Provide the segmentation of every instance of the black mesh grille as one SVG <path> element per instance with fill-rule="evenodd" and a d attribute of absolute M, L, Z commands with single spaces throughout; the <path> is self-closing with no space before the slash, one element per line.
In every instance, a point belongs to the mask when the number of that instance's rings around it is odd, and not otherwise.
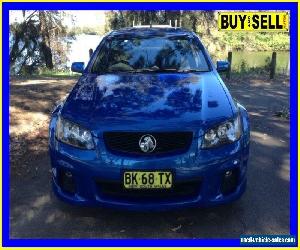
<path fill-rule="evenodd" d="M 104 132 L 104 141 L 107 148 L 111 151 L 117 153 L 129 154 L 134 155 L 149 155 L 172 154 L 181 153 L 187 151 L 191 144 L 193 136 L 193 132 L 155 132 L 151 133 L 147 132 Z M 147 134 L 151 134 L 156 140 L 156 145 L 155 149 L 151 152 L 143 152 L 139 146 L 139 142 L 142 136 Z"/>
<path fill-rule="evenodd" d="M 135 201 L 137 200 L 140 201 L 147 200 L 145 201 L 153 200 L 157 201 L 164 200 L 188 199 L 196 197 L 199 193 L 201 188 L 201 180 L 196 180 L 198 181 L 194 181 L 175 183 L 173 188 L 169 189 L 140 189 L 142 190 L 136 189 L 124 189 L 121 183 L 100 181 L 96 181 L 100 193 L 103 197 L 123 199 Z"/>

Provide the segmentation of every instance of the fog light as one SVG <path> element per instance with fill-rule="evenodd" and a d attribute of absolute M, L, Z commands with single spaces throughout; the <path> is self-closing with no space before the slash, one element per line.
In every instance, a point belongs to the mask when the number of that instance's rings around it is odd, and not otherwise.
<path fill-rule="evenodd" d="M 225 173 L 225 177 L 230 177 L 232 175 L 232 171 L 230 170 L 231 171 L 226 171 Z"/>
<path fill-rule="evenodd" d="M 223 176 L 221 184 L 221 193 L 224 195 L 226 195 L 231 193 L 235 191 L 238 184 L 238 180 L 239 172 L 238 168 L 233 168 L 235 169 L 225 171 L 223 174 Z"/>
<path fill-rule="evenodd" d="M 72 194 L 74 194 L 76 191 L 75 179 L 74 178 L 72 172 L 68 171 L 60 170 L 59 173 L 59 183 L 63 191 Z"/>
<path fill-rule="evenodd" d="M 66 177 L 68 178 L 72 178 L 73 177 L 71 172 L 70 171 L 66 171 L 68 172 L 65 172 Z"/>

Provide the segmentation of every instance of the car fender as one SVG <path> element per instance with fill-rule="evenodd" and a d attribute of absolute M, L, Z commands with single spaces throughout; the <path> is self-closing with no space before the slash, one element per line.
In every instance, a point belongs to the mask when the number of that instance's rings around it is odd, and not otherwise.
<path fill-rule="evenodd" d="M 244 143 L 245 147 L 250 145 L 250 127 L 249 116 L 247 111 L 245 107 L 239 103 L 236 104 L 239 111 L 242 119 L 243 135 Z"/>

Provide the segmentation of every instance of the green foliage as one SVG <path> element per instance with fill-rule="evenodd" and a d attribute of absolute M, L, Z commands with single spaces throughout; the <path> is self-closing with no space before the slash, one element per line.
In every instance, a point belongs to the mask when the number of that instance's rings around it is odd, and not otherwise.
<path fill-rule="evenodd" d="M 10 24 L 10 70 L 11 74 L 32 74 L 37 71 L 41 67 L 47 67 L 48 69 L 61 68 L 66 61 L 65 49 L 63 38 L 65 37 L 66 33 L 64 25 L 62 24 L 63 12 L 55 11 L 23 11 L 23 21 L 19 23 L 14 23 Z"/>
<path fill-rule="evenodd" d="M 240 67 L 240 71 L 241 73 L 245 73 L 249 67 L 248 66 L 245 60 L 242 60 Z"/>
<path fill-rule="evenodd" d="M 275 112 L 275 113 L 274 115 L 281 118 L 288 120 L 290 119 L 290 111 L 289 107 L 283 106 L 282 110 Z"/>
<path fill-rule="evenodd" d="M 100 27 L 94 26 L 84 26 L 82 27 L 75 27 L 70 30 L 67 31 L 68 36 L 73 37 L 77 35 L 83 34 L 90 35 L 102 35 L 104 34 L 104 30 L 100 29 Z"/>
<path fill-rule="evenodd" d="M 289 50 L 289 33 L 284 33 L 276 32 L 278 33 L 264 32 L 239 32 L 231 31 L 233 32 L 224 31 L 219 32 L 222 33 L 221 38 L 219 41 L 222 45 L 222 43 L 228 47 L 233 50 L 239 50 L 262 51 L 278 51 Z"/>
<path fill-rule="evenodd" d="M 217 24 L 217 11 L 166 11 L 162 10 L 152 11 L 144 11 L 108 11 L 106 17 L 106 31 L 132 26 L 134 20 L 135 24 L 149 25 L 151 21 L 154 24 L 169 24 L 169 20 L 172 20 L 173 27 L 176 19 L 181 26 L 197 33 L 208 48 L 211 54 L 216 55 L 217 51 L 224 50 L 237 50 L 260 51 L 289 50 L 289 33 L 283 32 L 249 32 L 227 31 L 218 31 Z"/>
<path fill-rule="evenodd" d="M 40 46 L 38 42 L 39 33 L 39 29 L 38 29 L 34 20 L 29 20 L 28 22 L 18 23 L 10 26 L 10 32 L 13 37 L 10 43 L 10 72 L 12 73 L 17 72 L 25 74 L 29 74 L 36 70 L 40 63 L 40 56 L 34 52 L 39 50 Z M 32 60 L 33 62 L 29 64 L 28 61 Z"/>
<path fill-rule="evenodd" d="M 271 57 L 267 57 L 265 60 L 265 65 L 264 70 L 269 71 L 271 67 Z"/>
<path fill-rule="evenodd" d="M 200 24 L 205 30 L 204 31 L 209 33 L 209 23 L 216 18 L 213 11 L 184 11 L 180 10 L 176 11 L 156 10 L 151 11 L 143 10 L 139 10 L 137 11 L 111 11 L 107 12 L 106 17 L 106 31 L 118 29 L 126 27 L 131 27 L 133 23 L 136 25 L 149 25 L 150 23 L 155 24 L 169 24 L 171 19 L 171 24 L 175 27 L 175 20 L 177 20 L 177 25 L 184 27 L 191 30 L 196 31 Z"/>

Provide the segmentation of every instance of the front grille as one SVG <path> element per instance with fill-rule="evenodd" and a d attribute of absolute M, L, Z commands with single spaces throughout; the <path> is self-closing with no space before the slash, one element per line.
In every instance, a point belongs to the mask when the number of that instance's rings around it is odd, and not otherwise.
<path fill-rule="evenodd" d="M 151 155 L 170 154 L 174 154 L 186 152 L 189 148 L 191 144 L 193 136 L 192 132 L 144 132 L 104 132 L 104 142 L 108 150 L 117 153 L 135 155 Z M 141 138 L 145 135 L 150 135 L 154 137 L 156 141 L 156 145 L 155 149 L 151 152 L 143 152 L 139 144 Z"/>
<path fill-rule="evenodd" d="M 175 183 L 171 189 L 125 189 L 121 183 L 114 182 L 96 181 L 97 186 L 101 196 L 105 198 L 109 198 L 122 199 L 130 201 L 147 201 L 151 200 L 158 201 L 184 199 L 190 199 L 194 198 L 199 194 L 201 186 L 201 180 L 195 180 L 197 181 L 192 181 Z"/>

